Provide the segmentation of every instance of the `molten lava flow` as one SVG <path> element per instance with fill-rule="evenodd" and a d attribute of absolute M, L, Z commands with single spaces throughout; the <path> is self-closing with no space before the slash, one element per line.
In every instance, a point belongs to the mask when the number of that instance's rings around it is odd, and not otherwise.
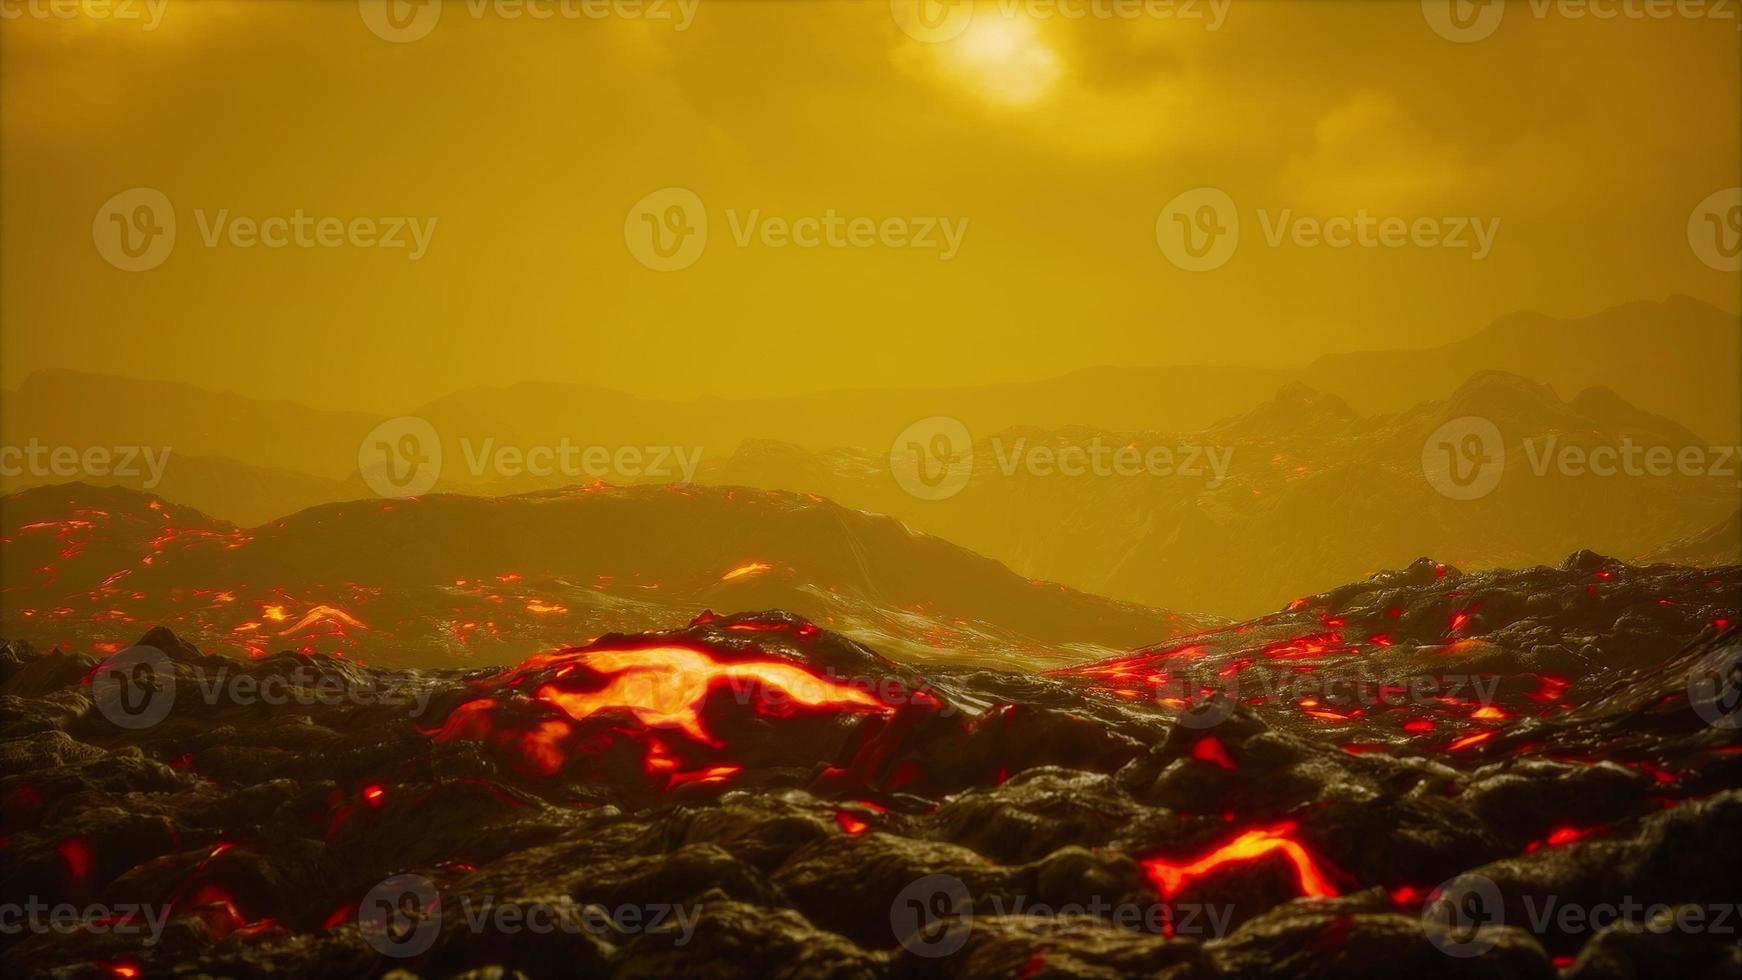
<path fill-rule="evenodd" d="M 423 733 L 443 742 L 458 739 L 486 741 L 510 756 L 516 769 L 527 775 L 552 778 L 579 758 L 599 759 L 621 740 L 640 748 L 641 767 L 654 786 L 665 791 L 687 783 L 722 783 L 744 771 L 742 760 L 722 755 L 728 744 L 703 722 L 734 704 L 767 719 L 786 719 L 807 708 L 840 713 L 890 715 L 897 710 L 866 690 L 821 676 L 802 664 L 764 657 L 754 660 L 700 646 L 658 645 L 641 647 L 568 649 L 536 656 L 477 685 L 487 690 L 528 692 L 545 713 L 533 719 L 509 705 L 518 698 L 487 694 L 456 706 L 438 728 Z M 681 744 L 667 739 L 681 734 Z"/>
<path fill-rule="evenodd" d="M 1164 898 L 1171 898 L 1192 881 L 1231 863 L 1248 861 L 1278 853 L 1292 864 L 1301 894 L 1315 898 L 1334 897 L 1338 894 L 1306 848 L 1289 836 L 1297 826 L 1291 821 L 1273 827 L 1250 830 L 1193 861 L 1177 863 L 1161 858 L 1152 858 L 1141 862 L 1144 870 Z"/>
<path fill-rule="evenodd" d="M 721 581 L 730 581 L 740 578 L 755 575 L 769 570 L 773 567 L 768 563 L 753 561 L 734 568 L 728 571 L 721 577 Z"/>
<path fill-rule="evenodd" d="M 675 727 L 699 742 L 718 747 L 719 743 L 703 728 L 698 711 L 715 683 L 759 686 L 779 699 L 811 707 L 886 712 L 891 709 L 868 693 L 823 679 L 796 665 L 780 661 L 721 662 L 701 650 L 672 646 L 622 650 L 597 650 L 584 653 L 576 662 L 608 679 L 604 687 L 593 690 L 573 690 L 554 682 L 542 685 L 535 696 L 554 705 L 579 722 L 603 710 L 624 709 L 648 727 Z"/>
<path fill-rule="evenodd" d="M 279 632 L 280 637 L 292 635 L 318 623 L 329 622 L 350 626 L 359 629 L 367 629 L 365 625 L 354 617 L 342 610 L 328 605 L 317 605 L 291 626 Z"/>
<path fill-rule="evenodd" d="M 1484 731 L 1457 738 L 1447 745 L 1448 751 L 1456 751 L 1476 745 L 1488 740 L 1496 733 L 1492 731 Z"/>

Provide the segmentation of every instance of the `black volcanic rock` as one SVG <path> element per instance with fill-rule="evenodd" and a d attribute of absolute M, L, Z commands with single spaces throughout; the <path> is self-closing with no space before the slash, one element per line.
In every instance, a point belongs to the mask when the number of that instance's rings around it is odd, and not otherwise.
<path fill-rule="evenodd" d="M 237 659 L 204 653 L 163 629 L 145 636 L 174 677 L 174 700 L 155 724 L 123 728 L 103 708 L 112 665 L 12 642 L 0 694 L 29 724 L 0 741 L 5 861 L 0 900 L 164 909 L 161 942 L 79 928 L 0 937 L 0 959 L 11 976 L 230 975 L 969 977 L 1024 976 L 1314 977 L 1447 976 L 1649 976 L 1661 966 L 1699 976 L 1736 975 L 1735 951 L 1716 935 L 1653 931 L 1651 906 L 1710 909 L 1736 902 L 1742 859 L 1732 831 L 1742 813 L 1737 729 L 1709 724 L 1687 692 L 1740 638 L 1730 603 L 1737 572 L 1636 567 L 1582 554 L 1560 568 L 1464 574 L 1428 561 L 1304 600 L 1267 618 L 1047 675 L 958 666 L 917 670 L 788 613 L 705 614 L 681 629 L 612 636 L 495 671 L 384 669 L 315 653 Z M 1264 687 L 1170 697 L 1156 671 L 1232 672 L 1445 667 L 1494 675 L 1490 702 L 1429 692 L 1402 703 L 1399 718 L 1324 694 L 1311 704 Z M 1438 917 L 1452 882 L 1486 881 L 1501 903 L 1495 915 L 1451 933 Z M 1632 897 L 1645 907 L 1630 923 L 1574 927 L 1538 914 L 1545 900 L 1591 907 Z M 1479 957 L 1448 955 L 1451 939 L 1490 944 Z M 525 929 L 529 909 L 561 927 Z M 284 691 L 278 704 L 237 692 Z"/>

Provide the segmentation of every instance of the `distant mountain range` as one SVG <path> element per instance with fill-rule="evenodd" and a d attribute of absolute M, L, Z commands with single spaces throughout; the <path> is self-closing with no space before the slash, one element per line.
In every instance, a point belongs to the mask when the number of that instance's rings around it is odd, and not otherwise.
<path fill-rule="evenodd" d="M 1742 434 L 1742 320 L 1693 299 L 1629 304 L 1568 321 L 1526 312 L 1502 318 L 1470 338 L 1440 347 L 1327 355 L 1301 371 L 1236 367 L 1110 367 L 1084 370 L 1047 381 L 945 389 L 838 390 L 778 399 L 659 401 L 592 386 L 540 383 L 461 391 L 406 412 L 430 421 L 456 460 L 460 436 L 512 446 L 549 445 L 564 437 L 582 444 L 701 446 L 709 458 L 724 458 L 746 440 L 773 439 L 815 450 L 850 447 L 881 451 L 916 418 L 939 415 L 957 418 L 978 436 L 1022 425 L 1052 430 L 1077 425 L 1109 431 L 1197 431 L 1254 408 L 1293 380 L 1338 397 L 1361 414 L 1396 412 L 1446 396 L 1479 370 L 1502 370 L 1547 383 L 1564 393 L 1605 386 L 1631 403 L 1682 422 L 1706 440 L 1735 442 Z M 133 444 L 173 447 L 177 458 L 214 457 L 341 482 L 356 475 L 358 443 L 382 419 L 365 413 L 321 411 L 285 401 L 263 401 L 178 383 L 142 381 L 60 370 L 34 373 L 15 391 L 1 393 L 0 440 L 14 446 L 34 437 L 48 444 L 75 446 Z M 453 467 L 454 488 L 490 482 Z M 256 505 L 245 498 L 240 506 L 214 508 L 224 514 Z M 818 383 L 827 383 L 826 365 L 819 365 Z"/>
<path fill-rule="evenodd" d="M 441 434 L 445 464 L 435 490 L 504 496 L 590 482 L 571 474 L 508 476 L 467 466 L 481 446 L 671 446 L 701 452 L 697 482 L 804 492 L 886 515 L 1007 563 L 1017 572 L 1148 605 L 1246 617 L 1303 594 L 1429 554 L 1474 568 L 1552 561 L 1586 546 L 1632 559 L 1661 553 L 1689 561 L 1734 562 L 1742 550 L 1733 522 L 1741 498 L 1735 477 L 1605 477 L 1531 473 L 1548 446 L 1737 444 L 1742 398 L 1737 318 L 1691 300 L 1675 298 L 1563 321 L 1526 313 L 1504 318 L 1470 339 L 1436 349 L 1334 355 L 1297 372 L 1227 368 L 1107 368 L 1034 384 L 927 391 L 837 392 L 775 400 L 660 402 L 587 386 L 531 384 L 458 393 L 415 410 Z M 359 445 L 380 419 L 161 383 L 44 371 L 6 395 L 0 426 L 6 444 L 168 446 L 174 454 L 155 493 L 250 527 L 314 506 L 374 497 L 358 471 Z M 1096 445 L 1224 454 L 1228 478 L 1070 478 L 998 471 L 1001 452 Z M 890 447 L 897 433 L 926 414 L 961 420 L 975 442 L 975 475 L 958 495 L 941 501 L 915 499 L 890 478 Z M 1491 419 L 1505 439 L 1508 475 L 1493 494 L 1471 502 L 1435 493 L 1423 475 L 1422 444 L 1439 425 L 1468 415 Z M 673 476 L 611 474 L 611 483 L 665 483 Z M 142 489 L 137 476 L 111 482 Z M 8 477 L 8 491 L 33 482 Z"/>
<path fill-rule="evenodd" d="M 1014 429 L 975 443 L 972 476 L 960 493 L 943 500 L 916 500 L 890 479 L 887 457 L 844 451 L 816 454 L 773 444 L 749 445 L 706 476 L 710 480 L 811 491 L 853 507 L 895 514 L 910 524 L 1009 562 L 1015 568 L 1111 596 L 1238 617 L 1275 609 L 1290 599 L 1428 555 L 1468 567 L 1521 567 L 1553 561 L 1581 547 L 1624 556 L 1645 556 L 1672 540 L 1706 531 L 1703 550 L 1679 557 L 1722 564 L 1742 560 L 1742 538 L 1712 527 L 1737 510 L 1739 463 L 1670 420 L 1639 410 L 1605 389 L 1590 389 L 1564 402 L 1548 386 L 1499 372 L 1483 372 L 1443 399 L 1390 415 L 1361 417 L 1339 398 L 1294 383 L 1264 405 L 1203 432 L 1178 434 Z M 1218 486 L 1206 461 L 1201 476 L 1080 476 L 1002 469 L 1018 445 L 1086 449 L 1097 443 L 1147 453 L 1160 447 L 1182 461 L 1193 446 L 1228 460 L 1227 479 Z M 1437 491 L 1424 472 L 1423 447 L 1440 426 L 1469 416 L 1492 421 L 1506 457 L 1496 487 L 1478 499 L 1455 499 Z M 1600 476 L 1556 462 L 1570 451 L 1575 460 L 1599 446 L 1628 447 L 1695 448 L 1701 464 L 1724 472 Z"/>

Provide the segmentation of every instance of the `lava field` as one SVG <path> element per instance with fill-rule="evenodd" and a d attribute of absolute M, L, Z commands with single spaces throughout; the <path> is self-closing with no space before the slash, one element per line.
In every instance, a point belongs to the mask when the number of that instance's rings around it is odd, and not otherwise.
<path fill-rule="evenodd" d="M 1737 734 L 1739 568 L 1633 567 L 1583 552 L 1556 568 L 1466 574 L 1429 561 L 1292 603 L 1282 612 L 1109 660 L 1043 672 L 903 664 L 789 613 L 702 614 L 682 629 L 616 635 L 491 670 L 363 667 L 345 658 L 289 651 L 250 660 L 201 652 L 161 627 L 109 658 L 9 641 L 0 655 L 4 900 L 36 911 L 0 936 L 7 975 L 69 977 L 236 976 L 1251 977 L 1718 977 L 1742 975 L 1734 915 L 1742 890 L 1742 741 Z"/>

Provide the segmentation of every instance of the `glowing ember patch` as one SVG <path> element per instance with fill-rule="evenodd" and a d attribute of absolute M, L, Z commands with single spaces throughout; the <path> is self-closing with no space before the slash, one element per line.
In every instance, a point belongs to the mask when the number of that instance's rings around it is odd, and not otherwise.
<path fill-rule="evenodd" d="M 363 799 L 373 806 L 379 806 L 384 799 L 385 795 L 385 790 L 380 785 L 369 785 L 362 790 L 362 794 Z"/>
<path fill-rule="evenodd" d="M 1477 610 L 1478 606 L 1473 606 L 1467 609 L 1455 611 L 1450 618 L 1447 631 L 1454 634 L 1468 624 L 1473 614 Z"/>
<path fill-rule="evenodd" d="M 731 581 L 736 579 L 760 574 L 773 568 L 770 564 L 761 562 L 750 562 L 729 570 L 721 577 L 721 581 Z"/>
<path fill-rule="evenodd" d="M 1540 703 L 1553 702 L 1559 700 L 1571 686 L 1569 681 L 1563 678 L 1551 675 L 1538 675 L 1540 684 L 1536 691 L 1530 692 L 1527 696 L 1532 700 Z"/>
<path fill-rule="evenodd" d="M 1533 852 L 1544 846 L 1560 846 L 1583 839 L 1606 829 L 1605 825 L 1598 825 L 1588 828 L 1578 828 L 1567 826 L 1558 827 L 1552 831 L 1544 841 L 1532 842 L 1526 848 L 1526 852 Z"/>
<path fill-rule="evenodd" d="M 673 773 L 668 780 L 667 788 L 686 783 L 710 783 L 721 782 L 742 771 L 743 766 L 735 765 L 720 765 L 697 771 Z"/>
<path fill-rule="evenodd" d="M 548 603 L 537 600 L 527 601 L 526 608 L 529 612 L 539 615 L 548 615 L 565 614 L 569 611 L 567 607 L 559 603 Z"/>
<path fill-rule="evenodd" d="M 1450 743 L 1447 747 L 1449 751 L 1457 751 L 1483 742 L 1493 737 L 1494 731 L 1486 731 L 1461 737 Z"/>
<path fill-rule="evenodd" d="M 1221 741 L 1213 736 L 1206 736 L 1194 744 L 1190 754 L 1193 759 L 1211 764 L 1230 771 L 1235 770 L 1237 766 Z"/>
<path fill-rule="evenodd" d="M 1469 717 L 1473 719 L 1484 720 L 1503 720 L 1510 716 L 1498 706 L 1486 705 L 1472 712 Z"/>
<path fill-rule="evenodd" d="M 1400 906 L 1406 907 L 1419 907 L 1428 897 L 1428 893 L 1413 886 L 1405 884 L 1389 890 L 1389 896 L 1393 902 Z"/>
<path fill-rule="evenodd" d="M 82 881 L 92 872 L 93 860 L 89 846 L 83 839 L 71 838 L 59 842 L 55 849 L 65 864 L 69 874 L 75 881 Z"/>
<path fill-rule="evenodd" d="M 1176 863 L 1158 857 L 1142 861 L 1143 869 L 1164 898 L 1171 898 L 1193 881 L 1232 863 L 1245 862 L 1277 854 L 1291 863 L 1301 894 L 1315 898 L 1335 897 L 1338 893 L 1306 848 L 1290 837 L 1297 827 L 1292 821 L 1274 827 L 1250 830 L 1193 861 Z"/>
<path fill-rule="evenodd" d="M 843 831 L 850 835 L 856 836 L 865 832 L 868 828 L 867 822 L 844 810 L 837 810 L 835 814 L 836 821 Z"/>

